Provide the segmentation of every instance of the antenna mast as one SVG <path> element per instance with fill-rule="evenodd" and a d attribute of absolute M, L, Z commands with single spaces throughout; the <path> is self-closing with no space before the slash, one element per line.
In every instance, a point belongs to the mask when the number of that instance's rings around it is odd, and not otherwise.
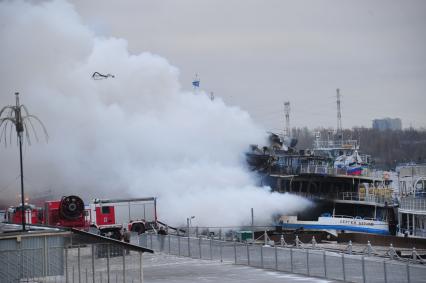
<path fill-rule="evenodd" d="M 290 103 L 289 101 L 285 102 L 284 103 L 284 108 L 285 118 L 285 122 L 284 137 L 290 137 Z"/>
<path fill-rule="evenodd" d="M 342 128 L 341 111 L 341 102 L 340 97 L 341 99 L 340 91 L 339 89 L 335 90 L 337 91 L 336 95 L 337 101 L 337 134 L 340 135 L 342 134 Z M 340 137 L 343 138 L 343 136 Z"/>

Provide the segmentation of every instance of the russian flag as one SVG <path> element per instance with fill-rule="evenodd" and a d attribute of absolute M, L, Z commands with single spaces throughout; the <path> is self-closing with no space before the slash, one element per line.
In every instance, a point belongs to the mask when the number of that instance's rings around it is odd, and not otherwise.
<path fill-rule="evenodd" d="M 356 167 L 354 168 L 348 168 L 347 170 L 347 174 L 350 175 L 354 175 L 358 176 L 362 174 L 362 167 Z"/>

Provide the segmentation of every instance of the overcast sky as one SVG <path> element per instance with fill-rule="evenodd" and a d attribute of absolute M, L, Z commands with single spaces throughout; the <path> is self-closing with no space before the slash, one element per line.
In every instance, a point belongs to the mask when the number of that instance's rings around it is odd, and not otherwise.
<path fill-rule="evenodd" d="M 201 88 L 220 97 L 229 105 L 236 105 L 249 112 L 252 118 L 268 130 L 282 130 L 284 122 L 283 101 L 291 101 L 291 126 L 336 127 L 336 88 L 340 88 L 342 96 L 342 127 L 365 126 L 370 127 L 372 119 L 386 117 L 400 117 L 404 126 L 426 127 L 426 31 L 426 1 L 250 1 L 246 0 L 186 1 L 117 1 L 113 0 L 91 1 L 81 0 L 72 2 L 83 19 L 97 34 L 123 38 L 128 41 L 129 49 L 134 54 L 147 51 L 162 56 L 179 69 L 182 88 L 191 90 L 191 80 L 197 72 L 201 79 Z"/>

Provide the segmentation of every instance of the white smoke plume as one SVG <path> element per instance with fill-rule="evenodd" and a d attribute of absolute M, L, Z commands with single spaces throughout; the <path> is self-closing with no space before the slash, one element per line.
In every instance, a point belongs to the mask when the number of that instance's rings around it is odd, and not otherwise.
<path fill-rule="evenodd" d="M 14 104 L 14 91 L 21 92 L 21 102 L 44 122 L 49 133 L 49 143 L 41 141 L 25 147 L 24 174 L 27 195 L 35 197 L 40 191 L 51 189 L 57 196 L 73 194 L 82 195 L 86 201 L 95 198 L 132 196 L 137 197 L 157 196 L 160 219 L 173 224 L 182 224 L 188 216 L 195 215 L 197 225 L 236 225 L 250 222 L 250 208 L 254 208 L 257 223 L 267 223 L 273 214 L 289 212 L 306 207 L 308 202 L 297 197 L 269 192 L 269 188 L 255 187 L 255 177 L 244 167 L 244 152 L 250 143 L 264 143 L 264 131 L 255 125 L 247 113 L 236 107 L 229 107 L 219 98 L 212 102 L 204 95 L 196 95 L 182 89 L 178 80 L 179 70 L 162 57 L 149 53 L 129 54 L 126 40 L 98 36 L 84 25 L 72 5 L 64 1 L 28 3 L 20 1 L 0 2 L 0 106 Z M 18 150 L 14 143 L 5 147 L 3 142 L 0 149 L 0 193 L 2 201 L 17 201 L 19 168 Z M 94 81 L 91 76 L 95 72 L 114 74 L 115 78 Z"/>

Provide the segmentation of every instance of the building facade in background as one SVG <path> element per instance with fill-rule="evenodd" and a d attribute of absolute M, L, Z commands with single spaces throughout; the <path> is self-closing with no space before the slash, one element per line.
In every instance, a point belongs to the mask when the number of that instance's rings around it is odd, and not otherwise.
<path fill-rule="evenodd" d="M 373 129 L 384 130 L 401 130 L 402 128 L 402 123 L 400 118 L 384 118 L 382 119 L 374 119 L 372 125 Z"/>

